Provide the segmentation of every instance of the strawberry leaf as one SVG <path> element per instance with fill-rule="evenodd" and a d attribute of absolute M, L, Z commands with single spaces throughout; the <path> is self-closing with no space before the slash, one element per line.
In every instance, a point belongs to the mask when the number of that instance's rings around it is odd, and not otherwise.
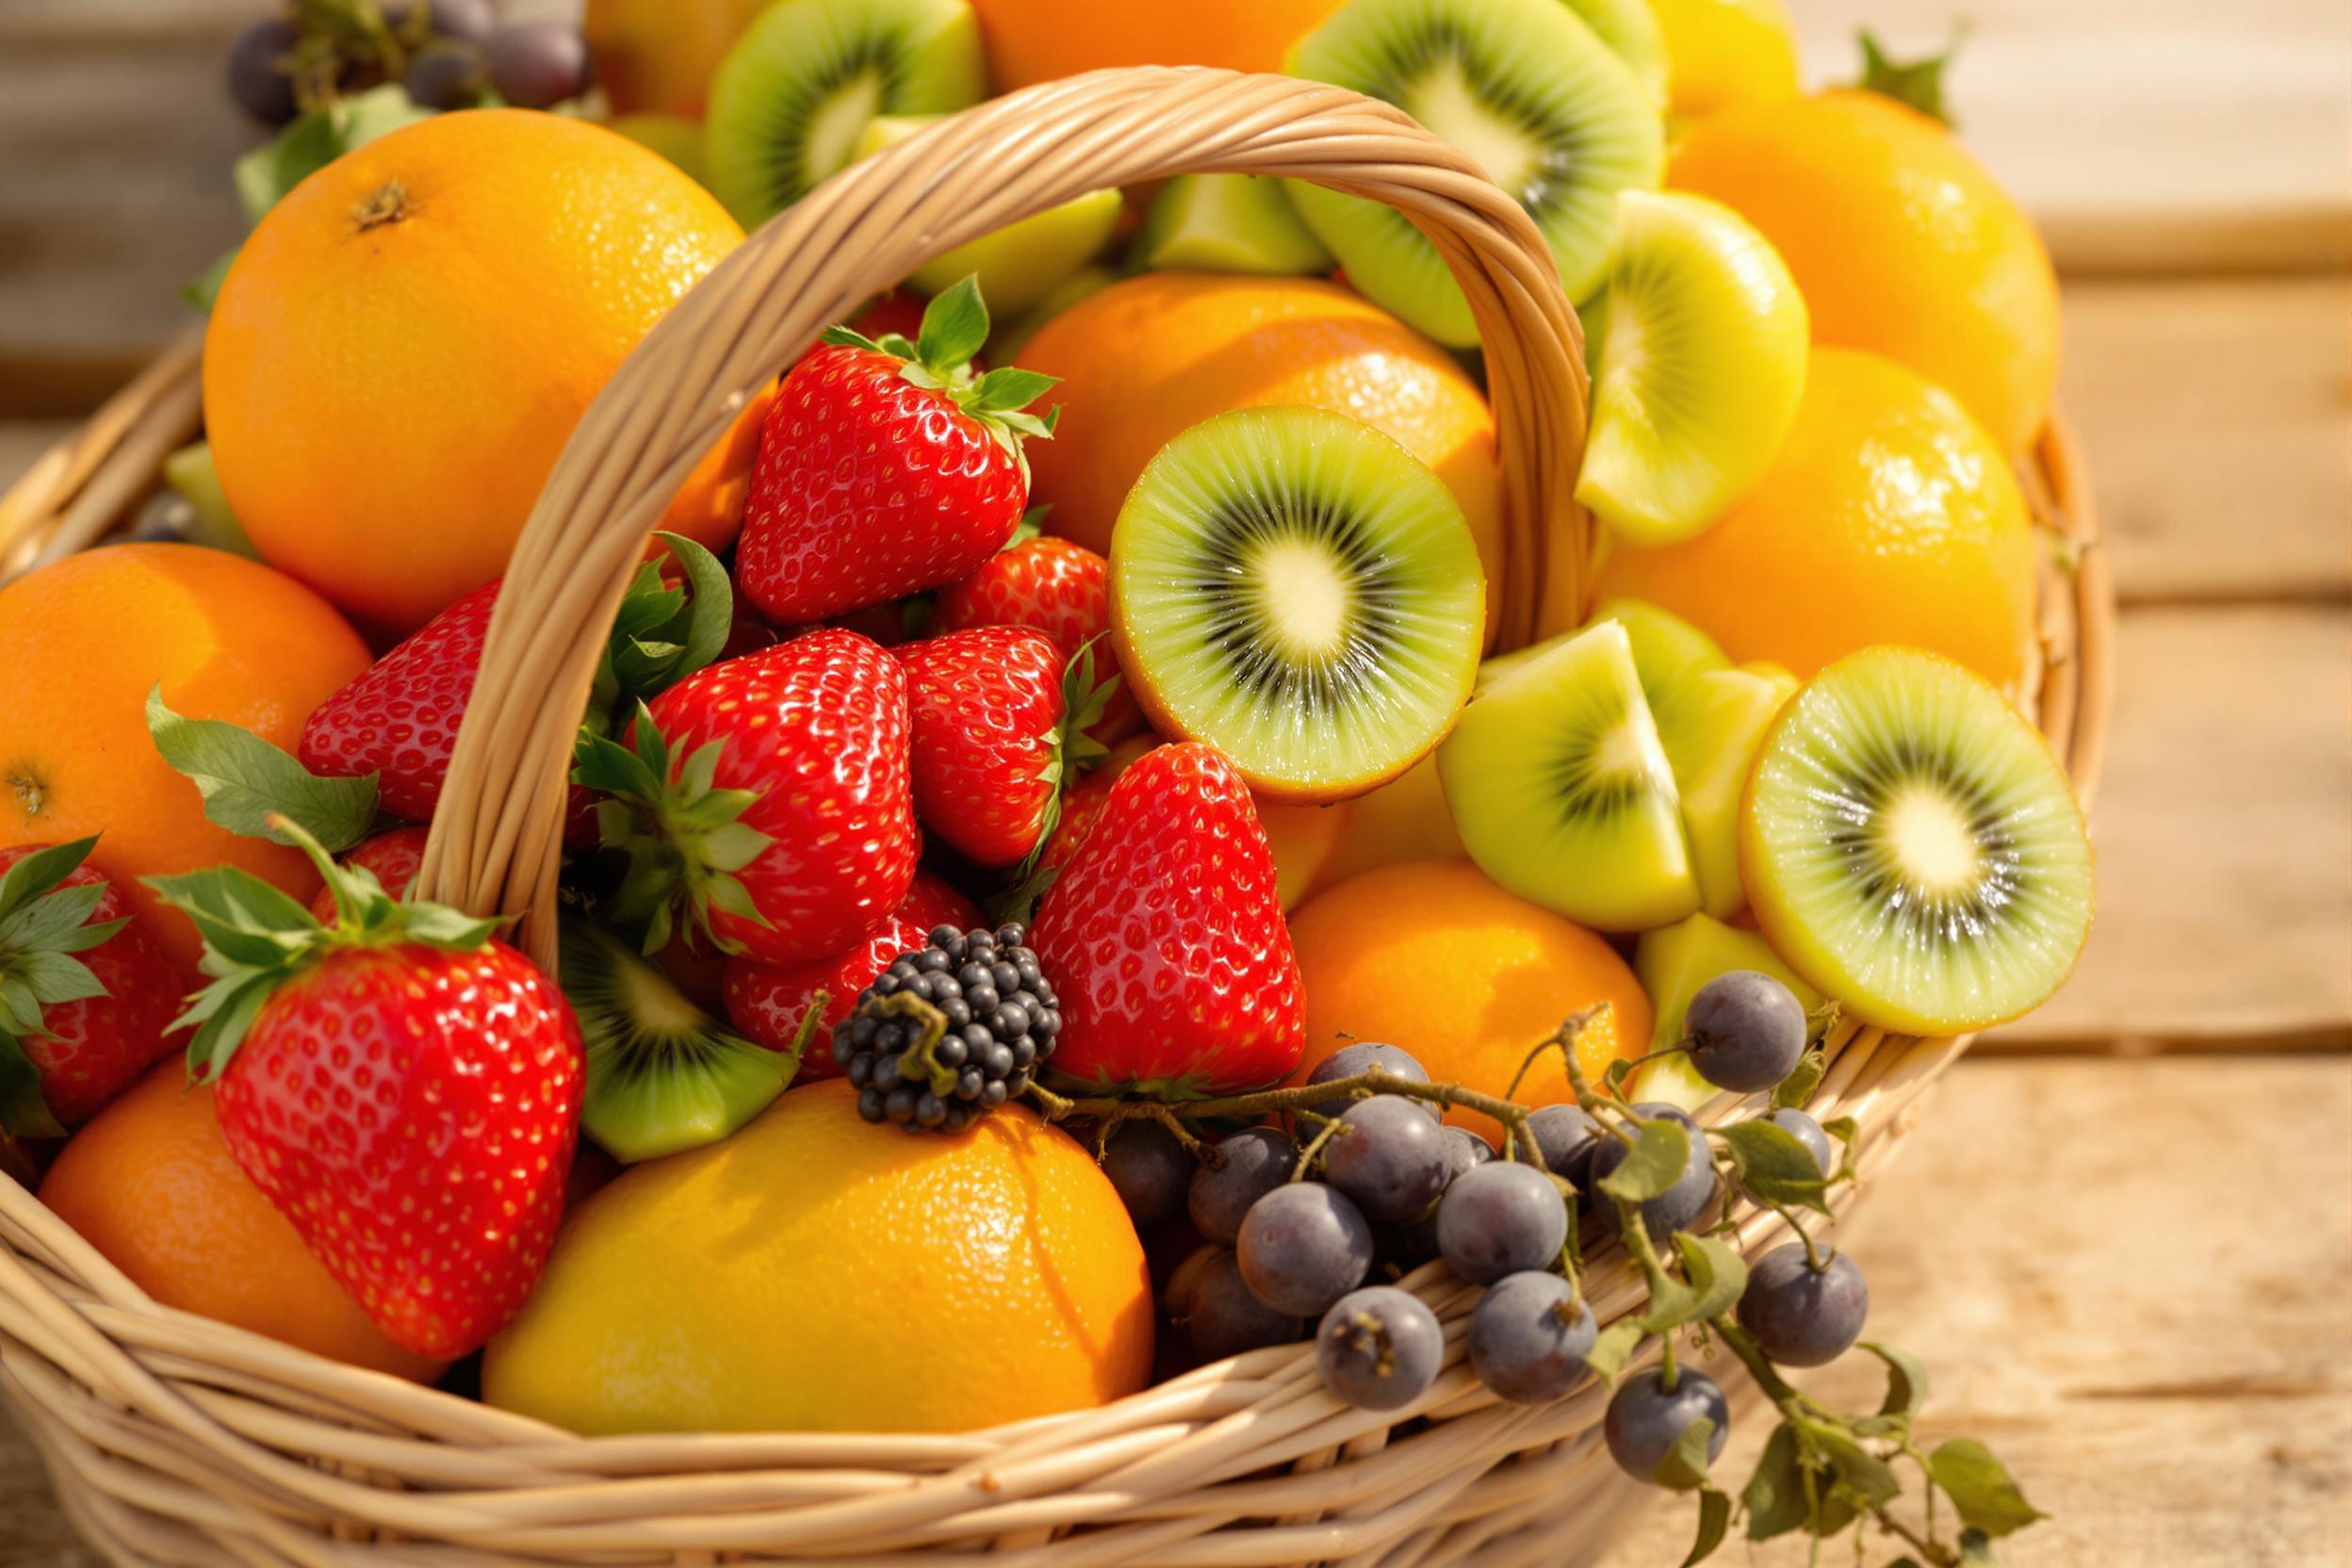
<path fill-rule="evenodd" d="M 914 361 L 940 377 L 949 377 L 969 365 L 987 341 L 990 323 L 976 276 L 970 274 L 927 304 L 914 349 Z"/>
<path fill-rule="evenodd" d="M 167 763 L 197 785 L 207 820 L 234 833 L 291 845 L 298 841 L 269 825 L 273 817 L 290 820 L 333 853 L 349 847 L 366 836 L 377 814 L 377 776 L 329 778 L 312 775 L 290 755 L 250 731 L 222 721 L 184 718 L 166 706 L 158 684 L 148 695 L 146 713 L 151 738 Z"/>
<path fill-rule="evenodd" d="M 1948 106 L 1943 74 L 1957 57 L 1968 30 L 1965 20 L 1958 24 L 1942 52 L 1916 60 L 1905 61 L 1893 58 L 1867 27 L 1856 34 L 1864 58 L 1863 75 L 1852 86 L 1890 98 L 1952 128 L 1956 128 L 1956 121 Z"/>
<path fill-rule="evenodd" d="M 41 1072 L 14 1034 L 0 1027 L 0 1129 L 19 1137 L 61 1137 L 66 1134 L 47 1103 L 43 1091 Z"/>
<path fill-rule="evenodd" d="M 974 382 L 968 407 L 975 411 L 1007 413 L 1022 409 L 1060 383 L 1062 378 L 1015 368 L 1004 368 L 987 371 Z"/>
<path fill-rule="evenodd" d="M 0 921 L 9 920 L 31 904 L 57 890 L 66 877 L 84 861 L 98 841 L 95 836 L 62 844 L 43 847 L 15 861 L 0 877 Z"/>

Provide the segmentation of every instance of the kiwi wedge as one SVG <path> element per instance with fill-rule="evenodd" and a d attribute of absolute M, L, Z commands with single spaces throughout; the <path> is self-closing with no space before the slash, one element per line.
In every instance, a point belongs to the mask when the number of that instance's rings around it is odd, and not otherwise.
<path fill-rule="evenodd" d="M 1746 783 L 1772 720 L 1799 686 L 1786 672 L 1775 678 L 1741 668 L 1697 672 L 1677 684 L 1662 711 L 1654 706 L 1662 743 L 1675 776 L 1703 912 L 1723 920 L 1747 906 L 1748 896 L 1740 875 L 1738 852 L 1740 811 Z"/>
<path fill-rule="evenodd" d="M 780 0 L 758 15 L 719 65 L 712 78 L 705 124 L 704 180 L 747 229 L 787 208 L 851 161 L 859 137 L 876 116 L 946 113 L 978 103 L 988 92 L 978 26 L 968 0 Z"/>
<path fill-rule="evenodd" d="M 1764 476 L 1793 423 L 1804 384 L 1809 340 L 1807 309 L 1784 261 L 1765 238 L 1732 210 L 1695 195 L 1628 190 L 1619 193 L 1590 435 L 1576 495 L 1623 538 L 1640 545 L 1666 545 L 1702 533 Z"/>
<path fill-rule="evenodd" d="M 1662 112 L 1668 99 L 1669 67 L 1663 32 L 1650 0 L 1565 0 L 1569 6 L 1608 47 L 1621 59 Z"/>
<path fill-rule="evenodd" d="M 1876 646 L 1826 666 L 1794 696 L 1772 727 L 1749 783 L 1740 821 L 1740 868 L 1756 919 L 1776 951 L 1807 980 L 1867 1022 L 1928 1037 L 1961 1033 L 2017 1018 L 2049 997 L 2071 972 L 2088 934 L 2093 909 L 2092 857 L 2085 824 L 2064 772 L 2040 734 L 1991 686 L 1957 663 L 1920 650 Z"/>
<path fill-rule="evenodd" d="M 1562 0 L 1352 0 L 1294 46 L 1285 67 L 1292 74 L 1328 81 L 1394 104 L 1473 158 L 1526 208 L 1550 245 L 1562 285 L 1572 299 L 1584 299 L 1601 282 L 1613 227 L 1613 200 L 1622 188 L 1656 188 L 1663 172 L 1663 136 L 1657 103 L 1618 56 Z M 1440 343 L 1467 349 L 1478 335 L 1465 298 L 1432 244 L 1399 212 L 1383 204 L 1301 183 L 1290 187 L 1294 204 L 1360 291 Z"/>
<path fill-rule="evenodd" d="M 1472 859 L 1494 880 L 1521 896 L 1599 930 L 1634 931 L 1664 924 L 1696 911 L 1700 899 L 1683 826 L 1676 781 L 1642 691 L 1627 629 L 1613 619 L 1594 625 L 1483 685 L 1438 752 L 1439 773 L 1454 821 Z"/>
<path fill-rule="evenodd" d="M 1184 432 L 1150 462 L 1123 505 L 1111 537 L 1111 599 L 1119 664 L 1159 730 L 1219 746 L 1251 786 L 1275 801 L 1331 801 L 1358 795 L 1404 772 L 1442 739 L 1470 693 L 1484 632 L 1484 580 L 1469 525 L 1444 482 L 1389 437 L 1345 415 L 1301 407 L 1272 407 L 1224 414 Z"/>
<path fill-rule="evenodd" d="M 561 983 L 580 1024 L 587 1064 L 581 1129 L 619 1162 L 634 1163 L 697 1147 L 728 1135 L 775 1100 L 792 1081 L 823 1008 L 812 1008 L 793 1050 L 774 1052 L 735 1033 L 690 1000 L 659 968 L 585 920 L 566 920 L 561 935 Z"/>
<path fill-rule="evenodd" d="M 1255 275 L 1318 275 L 1332 267 L 1332 255 L 1299 219 L 1279 181 L 1241 174 L 1221 173 L 1179 176 L 1168 182 L 1156 196 L 1130 252 L 1133 265 L 1151 270 L 1190 270 Z"/>
<path fill-rule="evenodd" d="M 1787 985 L 1809 1013 L 1822 1004 L 1823 997 L 1780 959 L 1759 934 L 1730 926 L 1703 913 L 1641 936 L 1634 952 L 1634 970 L 1653 1005 L 1656 1024 L 1645 1053 L 1660 1053 L 1679 1042 L 1689 1004 L 1706 984 L 1723 973 L 1743 970 L 1768 974 Z M 1664 1102 L 1694 1114 L 1723 1092 L 1701 1077 L 1686 1054 L 1656 1055 L 1637 1070 L 1625 1094 L 1630 1102 Z"/>

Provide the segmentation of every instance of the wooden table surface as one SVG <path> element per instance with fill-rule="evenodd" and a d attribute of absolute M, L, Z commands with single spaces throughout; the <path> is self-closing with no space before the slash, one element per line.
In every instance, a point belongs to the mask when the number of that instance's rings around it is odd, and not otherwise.
<path fill-rule="evenodd" d="M 2098 834 L 2101 917 L 2083 966 L 2048 1008 L 1982 1042 L 1846 1237 L 1873 1280 L 1873 1332 L 1921 1353 L 1936 1376 L 1935 1427 L 1993 1441 L 2054 1521 L 2017 1539 L 2007 1561 L 2087 1568 L 2335 1568 L 2352 1560 L 2352 668 L 2346 251 L 2352 226 L 2346 114 L 2352 39 L 2339 0 L 1793 0 L 1817 79 L 1845 75 L 1856 21 L 1906 46 L 1936 41 L 1962 10 L 1976 26 L 1953 85 L 1969 139 L 2043 222 L 2066 280 L 2065 400 L 2096 473 L 2121 600 L 2121 682 Z M 173 291 L 238 234 L 225 167 L 247 137 L 215 93 L 220 44 L 261 0 L 7 0 L 0 4 L 0 486 L 188 320 Z M 0 1568 L 89 1568 L 96 1562 L 55 1512 L 32 1453 L 0 1419 Z M 1603 1568 L 1677 1562 L 1687 1520 L 1668 1504 L 1631 1518 Z M 1753 1559 L 1770 1568 L 1803 1559 L 1775 1548 Z"/>

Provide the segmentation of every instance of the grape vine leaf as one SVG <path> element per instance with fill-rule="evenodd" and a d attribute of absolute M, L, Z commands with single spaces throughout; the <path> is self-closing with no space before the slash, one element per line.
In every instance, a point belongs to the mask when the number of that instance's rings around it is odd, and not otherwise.
<path fill-rule="evenodd" d="M 1773 1429 L 1740 1496 L 1747 1514 L 1747 1539 L 1763 1542 L 1803 1527 L 1812 1516 L 1796 1429 L 1785 1420 Z"/>
<path fill-rule="evenodd" d="M 1670 1191 L 1680 1178 L 1690 1154 L 1690 1137 L 1681 1123 L 1663 1117 L 1638 1122 L 1636 1139 L 1623 1162 L 1597 1183 L 1600 1192 L 1609 1197 L 1637 1203 L 1656 1199 Z"/>
<path fill-rule="evenodd" d="M 1788 1207 L 1805 1207 L 1827 1216 L 1826 1183 L 1811 1152 L 1788 1130 L 1769 1120 L 1754 1119 L 1732 1123 L 1720 1129 L 1740 1184 L 1758 1200 Z"/>
<path fill-rule="evenodd" d="M 1600 1332 L 1593 1347 L 1584 1358 L 1588 1367 L 1604 1385 L 1613 1387 L 1625 1364 L 1644 1335 L 1643 1326 L 1638 1318 L 1626 1317 L 1613 1322 Z"/>
<path fill-rule="evenodd" d="M 2028 1501 L 2006 1469 L 1984 1444 L 1971 1438 L 1955 1438 L 1941 1445 L 1929 1456 L 1927 1467 L 1933 1482 L 1950 1496 L 1965 1526 L 1988 1537 L 2001 1537 L 2046 1517 Z"/>
<path fill-rule="evenodd" d="M 1700 1518 L 1693 1544 L 1680 1568 L 1693 1568 L 1714 1553 L 1727 1535 L 1733 1502 L 1728 1494 L 1709 1484 L 1700 1488 Z"/>
<path fill-rule="evenodd" d="M 1707 1485 L 1708 1447 L 1717 1429 L 1711 1418 L 1699 1417 L 1687 1424 L 1653 1472 L 1653 1478 L 1660 1486 L 1678 1492 L 1695 1491 Z"/>

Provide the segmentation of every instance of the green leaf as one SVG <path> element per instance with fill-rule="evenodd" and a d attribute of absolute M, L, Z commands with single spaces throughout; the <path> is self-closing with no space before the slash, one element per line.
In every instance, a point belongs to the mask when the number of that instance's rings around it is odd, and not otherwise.
<path fill-rule="evenodd" d="M 65 1132 L 49 1107 L 43 1092 L 41 1072 L 13 1034 L 0 1028 L 0 1129 L 19 1137 L 62 1137 Z"/>
<path fill-rule="evenodd" d="M 1635 1070 L 1633 1064 L 1629 1059 L 1621 1057 L 1611 1061 L 1604 1071 L 1604 1087 L 1612 1094 L 1617 1094 Z"/>
<path fill-rule="evenodd" d="M 988 340 L 989 320 L 976 276 L 968 275 L 946 291 L 933 299 L 926 307 L 915 347 L 917 363 L 938 374 L 947 376 L 968 365 Z"/>
<path fill-rule="evenodd" d="M 1715 1238 L 1677 1233 L 1673 1239 L 1682 1257 L 1685 1278 L 1696 1295 L 1692 1318 L 1701 1321 L 1714 1318 L 1736 1305 L 1745 1289 L 1749 1271 L 1739 1250 Z"/>
<path fill-rule="evenodd" d="M 1732 1157 L 1735 1172 L 1742 1187 L 1760 1200 L 1790 1207 L 1805 1207 L 1828 1215 L 1825 1181 L 1812 1153 L 1788 1131 L 1763 1119 L 1751 1119 L 1723 1126 L 1718 1132 Z"/>
<path fill-rule="evenodd" d="M 1925 1368 L 1918 1358 L 1905 1351 L 1877 1342 L 1861 1342 L 1858 1348 L 1881 1360 L 1888 1368 L 1888 1389 L 1880 1410 L 1880 1415 L 1908 1418 L 1916 1415 L 1924 1404 L 1929 1385 Z"/>
<path fill-rule="evenodd" d="M 1661 1486 L 1673 1491 L 1693 1491 L 1707 1484 L 1708 1445 L 1717 1429 L 1711 1418 L 1698 1417 L 1686 1426 L 1653 1472 L 1653 1479 Z"/>
<path fill-rule="evenodd" d="M 106 893 L 106 887 L 92 883 L 58 889 L 0 921 L 0 962 L 10 953 L 37 950 L 54 952 L 85 951 L 120 930 L 127 921 L 118 920 L 92 927 L 86 923 Z"/>
<path fill-rule="evenodd" d="M 734 608 L 731 583 L 726 566 L 708 549 L 686 536 L 666 532 L 659 534 L 685 580 L 690 597 L 680 656 L 667 677 L 672 683 L 709 665 L 723 651 L 732 631 Z"/>
<path fill-rule="evenodd" d="M 1635 1142 L 1624 1161 L 1597 1183 L 1600 1191 L 1609 1197 L 1637 1203 L 1657 1198 L 1671 1190 L 1680 1178 L 1690 1152 L 1690 1137 L 1680 1123 L 1665 1117 L 1638 1122 Z"/>
<path fill-rule="evenodd" d="M 386 83 L 307 114 L 289 123 L 275 140 L 238 158 L 232 176 L 249 220 L 255 223 L 301 182 L 339 156 L 392 130 L 431 117 L 431 111 L 418 108 L 399 83 Z"/>
<path fill-rule="evenodd" d="M 232 247 L 217 258 L 202 272 L 181 286 L 181 297 L 199 311 L 209 313 L 220 288 L 238 253 L 240 247 Z"/>
<path fill-rule="evenodd" d="M 82 864 L 98 841 L 94 836 L 61 844 L 44 847 L 20 858 L 4 873 L 0 873 L 0 920 L 9 919 L 58 888 L 66 876 Z"/>
<path fill-rule="evenodd" d="M 2000 1538 L 2047 1516 L 2032 1506 L 2003 1465 L 1983 1443 L 1967 1437 L 1945 1442 L 1929 1456 L 1927 1467 L 1933 1482 L 1950 1496 L 1964 1525 L 1989 1537 Z"/>
<path fill-rule="evenodd" d="M 1824 1132 L 1839 1144 L 1842 1152 L 1840 1161 L 1828 1179 L 1829 1185 L 1855 1177 L 1860 1131 L 1856 1120 L 1850 1116 L 1834 1119 L 1821 1123 Z"/>
<path fill-rule="evenodd" d="M 974 384 L 972 405 L 982 412 L 1009 413 L 1023 409 L 1061 382 L 1061 378 L 1016 368 L 1002 368 L 985 372 Z"/>
<path fill-rule="evenodd" d="M 1644 1336 L 1645 1330 L 1637 1318 L 1627 1317 L 1613 1322 L 1600 1331 L 1592 1348 L 1584 1358 L 1589 1368 L 1601 1382 L 1613 1387 L 1624 1367 Z"/>
<path fill-rule="evenodd" d="M 1803 1527 L 1812 1516 L 1797 1430 L 1785 1420 L 1773 1429 L 1740 1496 L 1747 1514 L 1747 1539 L 1757 1542 L 1769 1540 Z"/>
<path fill-rule="evenodd" d="M 1770 1102 L 1771 1109 L 1801 1109 L 1810 1099 L 1826 1072 L 1827 1061 L 1825 1050 L 1817 1045 L 1807 1050 L 1787 1078 L 1774 1087 Z"/>
<path fill-rule="evenodd" d="M 1959 1544 L 1960 1551 L 1959 1568 L 2000 1568 L 2000 1564 L 1987 1535 L 1981 1530 L 1970 1528 L 1963 1531 Z"/>
<path fill-rule="evenodd" d="M 1947 103 L 1943 73 L 1952 63 L 1968 32 L 1966 21 L 1957 24 L 1943 52 L 1914 61 L 1900 61 L 1890 57 L 1870 29 L 1858 29 L 1857 38 L 1864 58 L 1864 72 L 1854 87 L 1888 97 L 1952 128 L 1957 125 Z"/>
<path fill-rule="evenodd" d="M 1691 1568 L 1713 1554 L 1726 1537 L 1732 1511 L 1731 1500 L 1728 1494 L 1710 1485 L 1700 1489 L 1700 1517 L 1694 1544 L 1682 1562 L 1682 1568 Z"/>
<path fill-rule="evenodd" d="M 1894 1498 L 1901 1491 L 1899 1478 L 1886 1462 L 1868 1451 L 1856 1438 L 1840 1427 L 1819 1422 L 1807 1422 L 1804 1433 L 1827 1459 L 1837 1475 L 1838 1491 L 1859 1509 L 1874 1508 Z"/>
<path fill-rule="evenodd" d="M 106 996 L 109 993 L 86 964 L 70 955 L 48 951 L 36 951 L 16 956 L 11 962 L 13 977 L 23 980 L 38 1002 L 45 1005 L 57 1005 Z"/>
<path fill-rule="evenodd" d="M 268 825 L 273 814 L 292 820 L 334 854 L 364 839 L 374 821 L 378 805 L 376 775 L 356 778 L 323 778 L 310 774 L 291 756 L 249 731 L 222 721 L 184 718 L 165 705 L 159 685 L 150 691 L 146 712 L 151 737 L 166 762 L 196 784 L 209 821 L 239 835 L 291 844 L 292 838 Z"/>

